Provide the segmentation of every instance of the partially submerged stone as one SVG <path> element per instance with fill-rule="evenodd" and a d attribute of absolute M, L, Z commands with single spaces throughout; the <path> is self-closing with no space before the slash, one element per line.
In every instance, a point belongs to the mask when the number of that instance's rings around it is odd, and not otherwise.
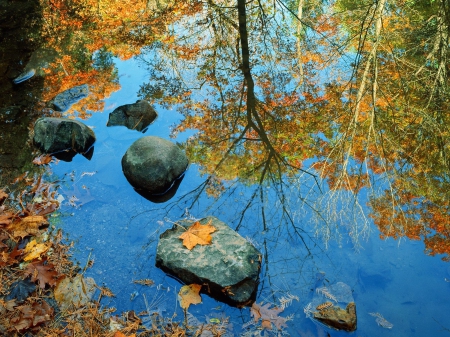
<path fill-rule="evenodd" d="M 128 181 L 135 189 L 148 195 L 159 194 L 165 194 L 185 172 L 189 162 L 185 154 L 176 144 L 162 138 L 153 136 L 147 136 L 139 139 L 132 144 L 128 149 L 122 159 L 122 168 L 125 176 Z"/>
<path fill-rule="evenodd" d="M 66 118 L 43 117 L 36 120 L 34 127 L 34 142 L 36 145 L 42 152 L 52 154 L 57 153 L 68 152 L 79 153 L 90 159 L 89 155 L 88 155 L 96 139 L 93 130 L 81 122 Z"/>
<path fill-rule="evenodd" d="M 336 305 L 332 305 L 324 309 L 313 312 L 313 317 L 320 322 L 330 327 L 338 330 L 351 331 L 356 331 L 357 325 L 356 306 L 354 302 L 349 302 L 345 309 L 345 310 Z"/>
<path fill-rule="evenodd" d="M 89 86 L 86 84 L 77 86 L 59 93 L 50 103 L 55 110 L 63 112 L 69 109 L 71 105 L 81 100 L 89 95 Z"/>
<path fill-rule="evenodd" d="M 157 113 L 147 101 L 139 100 L 135 102 L 136 103 L 123 105 L 115 109 L 109 116 L 107 126 L 114 126 L 121 125 L 125 126 L 130 129 L 145 132 L 148 127 L 157 117 Z"/>
<path fill-rule="evenodd" d="M 351 288 L 347 284 L 340 282 L 324 285 L 324 279 L 322 278 L 318 280 L 312 301 L 306 306 L 304 310 L 307 316 L 331 328 L 338 330 L 351 331 L 355 331 L 357 326 L 356 306 L 354 300 Z"/>
<path fill-rule="evenodd" d="M 207 217 L 199 221 L 202 225 L 210 224 L 217 229 L 211 234 L 212 238 L 211 245 L 198 245 L 190 250 L 183 245 L 182 241 L 179 237 L 194 221 L 183 220 L 178 222 L 173 228 L 166 231 L 161 235 L 157 249 L 156 266 L 175 276 L 187 284 L 197 283 L 203 286 L 203 291 L 220 301 L 239 307 L 250 305 L 254 302 L 258 283 L 261 264 L 261 254 L 254 246 L 223 222 L 214 217 Z"/>

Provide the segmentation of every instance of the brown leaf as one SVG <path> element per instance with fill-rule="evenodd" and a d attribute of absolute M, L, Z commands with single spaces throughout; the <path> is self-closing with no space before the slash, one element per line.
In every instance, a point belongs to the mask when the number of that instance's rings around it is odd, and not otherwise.
<path fill-rule="evenodd" d="M 59 278 L 60 280 L 60 275 L 54 270 L 54 266 L 51 264 L 46 264 L 47 259 L 46 258 L 40 261 L 34 261 L 27 265 L 25 272 L 25 276 L 32 275 L 31 282 L 39 281 L 39 288 L 44 289 L 46 284 L 52 286 L 56 285 Z"/>
<path fill-rule="evenodd" d="M 15 326 L 14 327 L 17 331 L 21 331 L 38 325 L 47 321 L 51 320 L 54 312 L 53 308 L 49 306 L 47 302 L 43 300 L 41 303 L 35 302 L 31 305 L 26 305 L 18 306 L 19 315 L 11 319 L 11 323 Z"/>
<path fill-rule="evenodd" d="M 9 225 L 7 228 L 14 237 L 20 237 L 22 238 L 29 235 L 34 235 L 38 234 L 40 227 L 48 225 L 48 223 L 44 216 L 37 215 L 29 216 L 22 218 L 19 222 L 15 222 Z"/>
<path fill-rule="evenodd" d="M 182 286 L 178 294 L 179 296 L 179 300 L 181 308 L 187 310 L 191 303 L 192 304 L 196 304 L 201 303 L 201 297 L 199 294 L 200 291 L 202 286 L 197 284 L 193 284 L 189 285 Z"/>
<path fill-rule="evenodd" d="M 9 195 L 7 193 L 2 190 L 0 190 L 0 205 Z"/>
<path fill-rule="evenodd" d="M 11 219 L 15 216 L 14 215 L 13 213 L 5 212 L 7 213 L 0 214 L 0 226 L 3 225 L 9 225 L 11 223 Z"/>
<path fill-rule="evenodd" d="M 272 329 L 272 323 L 279 329 L 286 325 L 286 318 L 278 316 L 284 309 L 276 307 L 272 308 L 268 308 L 272 305 L 268 303 L 264 305 L 259 305 L 254 301 L 251 308 L 251 313 L 256 323 L 261 317 L 262 321 L 261 325 L 263 328 Z"/>
<path fill-rule="evenodd" d="M 183 240 L 183 245 L 190 250 L 198 244 L 205 245 L 211 244 L 212 238 L 210 234 L 216 231 L 216 228 L 209 223 L 205 225 L 199 224 L 201 223 L 197 221 L 191 226 L 182 234 L 178 237 Z"/>
<path fill-rule="evenodd" d="M 10 252 L 6 251 L 0 252 L 0 267 L 3 267 L 12 265 L 19 262 L 16 258 L 16 257 L 20 256 L 23 252 L 23 251 L 18 249 L 18 246 L 17 246 Z"/>

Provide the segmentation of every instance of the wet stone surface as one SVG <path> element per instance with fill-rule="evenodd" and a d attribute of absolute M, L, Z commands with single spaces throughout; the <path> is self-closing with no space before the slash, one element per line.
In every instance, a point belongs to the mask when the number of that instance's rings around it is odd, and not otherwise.
<path fill-rule="evenodd" d="M 126 104 L 119 107 L 114 110 L 109 116 L 107 126 L 118 126 L 120 125 L 125 126 L 130 129 L 145 132 L 150 124 L 157 118 L 157 113 L 149 103 L 143 100 L 139 100 L 132 104 Z"/>
<path fill-rule="evenodd" d="M 148 194 L 163 194 L 169 190 L 180 176 L 185 172 L 189 162 L 185 154 L 176 144 L 162 138 L 153 136 L 147 136 L 139 139 L 132 144 L 128 149 L 122 159 L 122 167 L 124 175 L 130 184 L 138 191 L 144 191 Z"/>
<path fill-rule="evenodd" d="M 217 300 L 239 307 L 253 304 L 257 288 L 261 263 L 261 254 L 254 246 L 223 222 L 214 217 L 207 217 L 199 221 L 202 225 L 209 224 L 215 227 L 216 231 L 211 234 L 212 238 L 211 244 L 205 245 L 198 245 L 190 250 L 185 247 L 179 237 L 195 221 L 181 220 L 172 228 L 161 234 L 157 249 L 156 266 L 177 277 L 187 284 L 197 283 L 203 286 L 203 291 Z"/>
<path fill-rule="evenodd" d="M 34 127 L 34 142 L 39 149 L 45 153 L 54 153 L 68 150 L 85 155 L 85 156 L 95 141 L 95 135 L 93 131 L 84 124 L 78 121 L 65 118 L 59 118 L 45 117 L 37 120 Z"/>

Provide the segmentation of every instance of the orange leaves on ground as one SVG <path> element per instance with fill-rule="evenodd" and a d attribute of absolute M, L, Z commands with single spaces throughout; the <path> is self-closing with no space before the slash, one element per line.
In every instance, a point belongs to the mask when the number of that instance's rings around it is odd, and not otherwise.
<path fill-rule="evenodd" d="M 130 335 L 126 335 L 119 331 L 116 331 L 113 336 L 114 337 L 135 337 L 136 335 L 134 334 Z"/>
<path fill-rule="evenodd" d="M 191 303 L 192 304 L 198 304 L 202 302 L 201 297 L 199 294 L 200 291 L 202 286 L 197 284 L 193 284 L 189 285 L 182 286 L 178 294 L 178 298 L 182 309 L 187 310 Z"/>
<path fill-rule="evenodd" d="M 36 302 L 30 305 L 23 305 L 17 307 L 18 311 L 18 315 L 12 318 L 10 322 L 12 323 L 14 327 L 17 331 L 21 331 L 27 329 L 33 328 L 52 319 L 54 310 L 44 299 L 40 302 L 42 303 Z"/>
<path fill-rule="evenodd" d="M 268 303 L 264 305 L 259 305 L 254 302 L 251 308 L 251 314 L 253 317 L 255 322 L 258 322 L 260 318 L 263 322 L 261 323 L 262 327 L 267 329 L 272 330 L 272 322 L 280 331 L 283 326 L 286 326 L 287 319 L 283 317 L 277 315 L 282 312 L 284 308 L 279 308 L 275 307 L 273 308 L 269 308 L 272 304 Z"/>
<path fill-rule="evenodd" d="M 0 190 L 0 203 L 2 203 L 9 195 L 5 192 L 2 190 Z"/>
<path fill-rule="evenodd" d="M 19 262 L 16 258 L 22 254 L 22 250 L 18 250 L 17 246 L 10 252 L 6 251 L 8 250 L 0 251 L 0 267 L 4 267 L 7 266 L 12 265 Z M 7 246 L 0 242 L 0 249 L 6 248 L 4 246 L 8 247 Z M 0 237 L 0 241 L 1 240 L 5 239 L 1 236 Z"/>
<path fill-rule="evenodd" d="M 20 237 L 22 238 L 29 235 L 34 235 L 38 234 L 40 228 L 48 225 L 47 221 L 44 216 L 39 216 L 33 215 L 35 216 L 28 216 L 23 218 L 18 222 L 13 223 L 9 225 L 8 229 L 11 234 L 15 237 Z"/>
<path fill-rule="evenodd" d="M 183 240 L 183 245 L 190 250 L 198 244 L 203 245 L 207 245 L 211 244 L 212 238 L 210 234 L 216 231 L 216 228 L 209 223 L 205 225 L 200 224 L 197 220 L 193 225 L 188 228 L 184 233 L 178 237 Z"/>
<path fill-rule="evenodd" d="M 45 243 L 37 243 L 36 240 L 32 240 L 25 246 L 24 253 L 28 254 L 24 257 L 24 261 L 31 261 L 37 259 L 41 259 L 41 255 L 45 253 L 49 249 L 51 244 Z"/>
<path fill-rule="evenodd" d="M 27 265 L 25 272 L 25 276 L 31 275 L 31 282 L 39 281 L 39 287 L 44 290 L 46 283 L 50 286 L 55 286 L 60 276 L 54 269 L 54 265 L 47 263 L 47 259 L 44 259 L 40 261 L 34 261 Z"/>

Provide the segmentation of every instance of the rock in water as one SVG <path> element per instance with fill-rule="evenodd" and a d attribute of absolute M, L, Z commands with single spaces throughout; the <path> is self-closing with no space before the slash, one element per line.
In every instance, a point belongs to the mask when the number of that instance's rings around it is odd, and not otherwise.
<path fill-rule="evenodd" d="M 357 327 L 356 307 L 354 302 L 349 302 L 345 309 L 345 310 L 341 308 L 336 305 L 332 305 L 322 310 L 314 312 L 313 316 L 314 318 L 328 326 L 338 330 L 351 331 L 355 331 Z"/>
<path fill-rule="evenodd" d="M 59 93 L 51 102 L 51 104 L 55 110 L 63 112 L 69 109 L 71 105 L 88 96 L 89 94 L 89 86 L 86 84 L 77 86 Z"/>
<path fill-rule="evenodd" d="M 157 113 L 147 101 L 141 100 L 134 102 L 136 103 L 123 105 L 115 109 L 109 116 L 107 126 L 112 126 L 121 125 L 125 126 L 130 129 L 136 129 L 134 130 L 145 132 L 147 128 L 157 117 Z"/>
<path fill-rule="evenodd" d="M 147 136 L 139 139 L 132 144 L 126 152 L 122 159 L 122 167 L 124 174 L 128 181 L 136 190 L 145 192 L 148 194 L 162 194 L 169 190 L 175 182 L 185 171 L 189 162 L 184 152 L 175 144 L 162 138 L 153 136 Z"/>
<path fill-rule="evenodd" d="M 69 150 L 78 153 L 85 155 L 90 149 L 96 140 L 94 132 L 84 124 L 78 121 L 65 118 L 44 117 L 37 120 L 34 126 L 34 143 L 45 153 L 55 153 Z"/>
<path fill-rule="evenodd" d="M 199 221 L 202 225 L 209 224 L 215 227 L 216 231 L 211 234 L 212 239 L 209 245 L 197 245 L 190 250 L 184 246 L 182 240 L 178 237 L 194 222 L 186 220 L 179 221 L 173 228 L 166 231 L 161 235 L 157 248 L 156 266 L 175 276 L 187 284 L 197 283 L 203 286 L 204 291 L 212 297 L 229 304 L 239 307 L 250 305 L 254 302 L 257 288 L 261 263 L 261 254 L 253 245 L 224 223 L 214 217 L 207 217 Z"/>

